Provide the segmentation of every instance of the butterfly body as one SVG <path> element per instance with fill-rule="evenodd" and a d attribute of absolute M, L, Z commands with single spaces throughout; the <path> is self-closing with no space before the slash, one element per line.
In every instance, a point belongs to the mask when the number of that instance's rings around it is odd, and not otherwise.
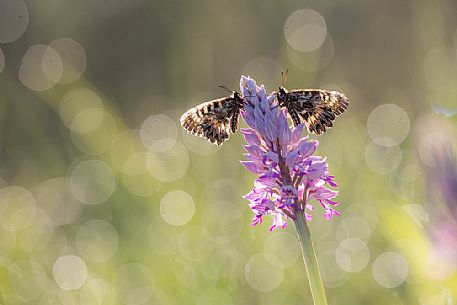
<path fill-rule="evenodd" d="M 181 125 L 190 133 L 198 136 L 207 138 L 211 143 L 220 145 L 229 138 L 230 133 L 234 133 L 238 127 L 238 124 L 240 111 L 243 107 L 243 99 L 238 92 L 233 92 L 230 96 L 208 101 L 188 110 L 188 111 L 181 116 Z"/>
<path fill-rule="evenodd" d="M 345 111 L 349 104 L 348 98 L 342 92 L 317 89 L 299 89 L 288 91 L 284 87 L 280 87 L 277 96 L 280 107 L 286 107 L 290 116 L 295 126 L 299 125 L 303 120 L 309 131 L 316 134 L 322 134 L 329 128 L 333 127 L 333 122 L 337 116 Z"/>

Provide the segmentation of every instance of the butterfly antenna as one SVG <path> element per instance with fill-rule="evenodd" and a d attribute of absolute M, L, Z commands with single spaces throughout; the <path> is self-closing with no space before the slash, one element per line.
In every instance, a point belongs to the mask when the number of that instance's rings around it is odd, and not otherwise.
<path fill-rule="evenodd" d="M 282 79 L 282 86 L 285 87 L 286 87 L 287 82 L 288 78 L 288 68 L 286 71 L 282 71 L 281 73 Z"/>
<path fill-rule="evenodd" d="M 257 95 L 254 95 L 250 96 L 243 96 L 243 100 L 247 102 L 250 106 L 254 107 L 254 103 L 251 100 L 251 98 L 253 98 L 257 97 Z"/>
<path fill-rule="evenodd" d="M 218 87 L 223 89 L 230 93 L 235 93 L 235 91 L 229 89 L 227 86 L 223 85 L 219 85 Z"/>

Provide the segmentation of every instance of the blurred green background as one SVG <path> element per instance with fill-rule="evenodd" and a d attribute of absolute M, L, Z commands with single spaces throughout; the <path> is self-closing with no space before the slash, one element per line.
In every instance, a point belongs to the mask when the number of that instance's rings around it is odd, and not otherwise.
<path fill-rule="evenodd" d="M 342 90 L 352 103 L 330 131 L 320 137 L 319 154 L 327 156 L 338 185 L 341 216 L 327 222 L 318 207 L 310 225 L 330 304 L 393 304 L 448 305 L 457 303 L 457 184 L 455 167 L 457 94 L 457 1 L 351 1 L 289 1 L 63 0 L 0 0 L 0 304 L 123 304 L 127 305 L 158 304 L 238 305 L 312 304 L 307 281 L 293 226 L 269 233 L 270 218 L 258 227 L 250 227 L 251 211 L 242 196 L 252 188 L 254 176 L 241 167 L 243 139 L 238 131 L 222 148 L 185 133 L 179 125 L 179 115 L 194 105 L 227 94 L 216 85 L 226 85 L 237 90 L 240 74 L 249 75 L 272 91 L 278 89 L 283 69 L 289 69 L 288 88 L 322 88 Z"/>

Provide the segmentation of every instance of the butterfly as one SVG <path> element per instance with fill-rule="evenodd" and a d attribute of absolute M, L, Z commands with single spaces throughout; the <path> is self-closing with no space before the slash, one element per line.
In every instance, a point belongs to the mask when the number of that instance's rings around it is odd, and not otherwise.
<path fill-rule="evenodd" d="M 230 96 L 224 97 L 206 102 L 198 105 L 190 109 L 182 115 L 180 121 L 182 126 L 189 132 L 194 135 L 207 138 L 211 143 L 219 145 L 223 144 L 229 137 L 230 133 L 235 133 L 238 127 L 240 111 L 244 107 L 243 98 L 238 92 L 229 90 L 226 86 L 219 86 L 232 94 Z"/>
<path fill-rule="evenodd" d="M 303 120 L 309 132 L 319 134 L 326 132 L 329 128 L 333 127 L 333 123 L 337 116 L 343 113 L 347 108 L 349 104 L 349 100 L 342 92 L 318 89 L 297 89 L 289 91 L 284 87 L 284 84 L 287 79 L 287 72 L 283 74 L 283 84 L 277 93 L 277 99 L 281 107 L 286 107 L 289 114 L 295 126 L 299 125 Z"/>

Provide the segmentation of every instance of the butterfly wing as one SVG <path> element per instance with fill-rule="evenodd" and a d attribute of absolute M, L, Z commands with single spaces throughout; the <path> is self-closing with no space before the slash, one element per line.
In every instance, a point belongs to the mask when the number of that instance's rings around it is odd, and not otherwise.
<path fill-rule="evenodd" d="M 295 126 L 301 123 L 302 119 L 304 120 L 309 132 L 317 134 L 322 134 L 329 128 L 331 128 L 336 117 L 345 111 L 349 104 L 349 100 L 344 94 L 337 91 L 333 91 L 313 89 L 300 89 L 296 90 L 293 90 L 287 93 L 287 100 L 285 104 L 292 119 Z"/>
<path fill-rule="evenodd" d="M 181 125 L 189 132 L 194 135 L 207 138 L 211 143 L 219 145 L 223 144 L 229 137 L 230 133 L 234 133 L 237 128 L 241 102 L 237 97 L 230 96 L 203 103 L 195 107 L 190 109 L 181 116 Z"/>

